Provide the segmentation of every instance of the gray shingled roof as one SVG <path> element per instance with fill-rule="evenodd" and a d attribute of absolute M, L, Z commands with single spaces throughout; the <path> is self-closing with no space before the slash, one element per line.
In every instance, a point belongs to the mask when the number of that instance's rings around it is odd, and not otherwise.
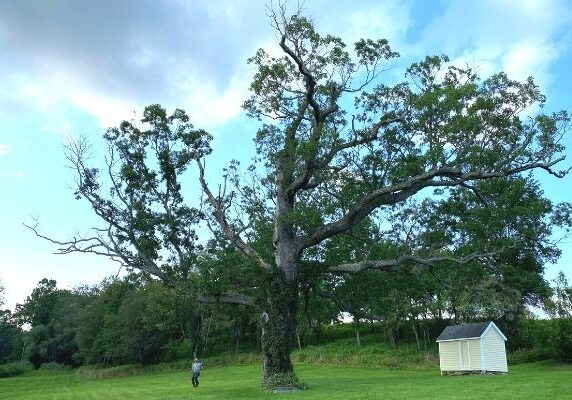
<path fill-rule="evenodd" d="M 480 337 L 491 323 L 491 321 L 485 321 L 487 322 L 474 323 L 458 325 L 450 326 L 446 327 L 436 340 L 436 341 L 453 340 L 457 339 L 476 338 Z"/>

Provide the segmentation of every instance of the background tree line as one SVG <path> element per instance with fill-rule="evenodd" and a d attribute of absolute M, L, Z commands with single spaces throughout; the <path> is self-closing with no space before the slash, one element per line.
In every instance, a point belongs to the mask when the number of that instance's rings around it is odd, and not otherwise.
<path fill-rule="evenodd" d="M 23 304 L 18 304 L 14 312 L 3 310 L 0 322 L 0 362 L 5 363 L 24 360 L 39 368 L 42 364 L 66 366 L 95 365 L 107 366 L 131 363 L 147 364 L 190 358 L 193 354 L 205 356 L 245 352 L 259 352 L 261 348 L 258 316 L 250 307 L 200 303 L 181 287 L 173 288 L 157 280 L 132 274 L 120 279 L 109 279 L 94 287 L 78 287 L 72 290 L 58 289 L 54 280 L 42 279 Z M 468 283 L 481 278 L 482 272 L 475 266 L 470 272 L 444 269 L 439 272 L 462 281 L 454 289 L 441 285 L 429 272 L 422 277 L 399 273 L 382 275 L 374 272 L 351 277 L 344 281 L 326 281 L 314 282 L 300 292 L 300 308 L 298 316 L 297 346 L 318 345 L 346 337 L 352 330 L 357 348 L 361 345 L 360 335 L 376 333 L 380 341 L 396 346 L 415 343 L 420 354 L 435 351 L 434 339 L 446 325 L 493 318 L 510 336 L 507 345 L 510 351 L 524 351 L 532 359 L 552 357 L 572 362 L 572 287 L 561 272 L 551 286 L 538 275 L 533 289 L 519 281 L 498 291 L 500 287 L 476 287 Z M 242 256 L 220 251 L 201 258 L 207 281 L 211 283 L 219 262 Z M 351 245 L 355 238 L 348 237 L 346 243 L 341 243 L 335 248 L 344 254 L 359 250 Z M 531 305 L 541 307 L 551 319 L 538 319 L 527 309 Z M 343 323 L 339 305 L 342 301 L 346 305 Z M 524 276 L 526 282 L 533 278 Z"/>

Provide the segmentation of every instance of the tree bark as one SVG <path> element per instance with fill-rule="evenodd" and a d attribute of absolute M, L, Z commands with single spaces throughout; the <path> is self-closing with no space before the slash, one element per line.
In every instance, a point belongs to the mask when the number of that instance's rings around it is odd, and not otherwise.
<path fill-rule="evenodd" d="M 290 383 L 295 380 L 293 368 L 290 356 L 294 344 L 297 320 L 298 288 L 296 269 L 296 264 L 301 254 L 296 243 L 296 235 L 294 226 L 291 219 L 294 208 L 294 194 L 287 191 L 293 179 L 293 156 L 296 145 L 295 130 L 297 126 L 293 125 L 286 133 L 284 148 L 279 158 L 276 176 L 276 205 L 273 242 L 275 247 L 274 256 L 275 266 L 268 275 L 267 298 L 267 309 L 263 316 L 262 352 L 263 356 L 263 386 L 268 387 L 277 383 Z"/>
<path fill-rule="evenodd" d="M 360 331 L 359 332 L 360 327 L 360 323 L 359 318 L 358 318 L 354 316 L 355 332 L 356 338 L 356 342 L 358 349 L 361 348 L 361 344 Z"/>
<path fill-rule="evenodd" d="M 421 351 L 421 347 L 418 332 L 417 325 L 417 321 L 418 320 L 414 319 L 412 321 L 412 327 L 416 341 L 418 352 L 419 354 Z"/>
<path fill-rule="evenodd" d="M 239 350 L 240 343 L 242 339 L 244 336 L 244 326 L 245 322 L 243 317 L 241 315 L 235 322 L 235 354 L 238 354 Z"/>
<path fill-rule="evenodd" d="M 263 314 L 262 323 L 263 385 L 268 388 L 272 376 L 279 374 L 283 375 L 288 375 L 293 374 L 293 367 L 290 357 L 295 338 L 296 326 L 297 298 L 297 285 L 295 281 L 286 279 L 283 273 L 277 272 L 270 276 L 267 294 L 267 311 Z"/>

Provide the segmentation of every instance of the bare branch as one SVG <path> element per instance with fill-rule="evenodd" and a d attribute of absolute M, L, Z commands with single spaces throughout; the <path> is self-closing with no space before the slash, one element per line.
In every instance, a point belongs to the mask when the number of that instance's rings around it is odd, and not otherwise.
<path fill-rule="evenodd" d="M 199 178 L 203 191 L 206 196 L 207 200 L 214 210 L 213 215 L 217 221 L 227 237 L 233 245 L 252 260 L 262 269 L 266 271 L 270 271 L 271 267 L 256 251 L 240 238 L 238 234 L 228 221 L 224 213 L 223 204 L 213 196 L 204 177 L 204 167 L 198 159 L 197 164 L 199 168 Z"/>
<path fill-rule="evenodd" d="M 123 267 L 136 268 L 155 276 L 166 281 L 167 277 L 152 261 L 139 258 L 129 257 L 126 252 L 120 251 L 117 243 L 111 240 L 112 246 L 107 243 L 99 236 L 80 238 L 75 237 L 68 241 L 59 241 L 41 234 L 37 229 L 37 226 L 31 226 L 24 223 L 23 225 L 34 233 L 38 237 L 59 246 L 57 250 L 54 254 L 62 255 L 76 252 L 79 253 L 92 254 L 106 256 L 114 261 L 119 262 Z"/>

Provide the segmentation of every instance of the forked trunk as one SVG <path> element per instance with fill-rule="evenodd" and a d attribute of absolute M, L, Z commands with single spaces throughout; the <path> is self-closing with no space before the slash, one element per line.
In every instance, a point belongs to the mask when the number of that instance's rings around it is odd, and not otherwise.
<path fill-rule="evenodd" d="M 297 296 L 297 283 L 293 280 L 287 281 L 283 274 L 277 272 L 270 277 L 267 296 L 267 310 L 263 316 L 262 327 L 263 379 L 263 386 L 268 388 L 278 384 L 294 383 L 293 367 L 290 356 L 294 344 L 296 328 Z"/>

